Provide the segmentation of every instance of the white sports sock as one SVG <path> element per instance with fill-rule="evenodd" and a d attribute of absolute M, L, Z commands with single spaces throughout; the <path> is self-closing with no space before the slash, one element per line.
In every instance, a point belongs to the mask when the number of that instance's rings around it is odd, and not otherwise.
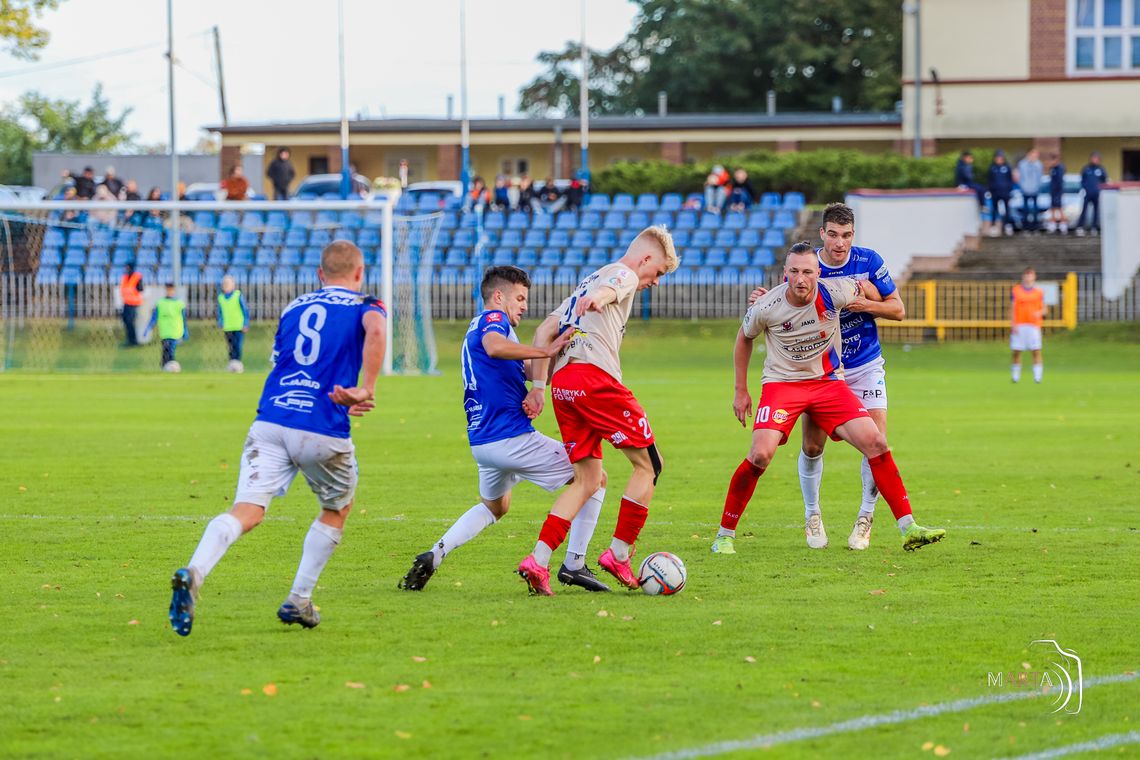
<path fill-rule="evenodd" d="M 730 529 L 722 527 L 718 528 L 717 536 L 719 537 L 724 536 L 735 537 L 736 532 L 735 529 Z"/>
<path fill-rule="evenodd" d="M 198 545 L 189 563 L 189 567 L 197 571 L 199 579 L 204 580 L 224 555 L 231 544 L 242 536 L 242 525 L 238 519 L 228 512 L 219 515 L 212 519 L 205 529 Z"/>
<path fill-rule="evenodd" d="M 909 514 L 898 519 L 897 523 L 900 533 L 905 533 L 905 531 L 910 525 L 915 523 L 913 515 Z"/>
<path fill-rule="evenodd" d="M 620 562 L 626 562 L 629 558 L 630 546 L 631 545 L 615 537 L 612 539 L 610 547 L 616 559 Z"/>
<path fill-rule="evenodd" d="M 483 502 L 479 502 L 467 511 L 452 525 L 432 548 L 433 558 L 433 567 L 437 568 L 445 557 L 453 550 L 473 539 L 483 530 L 496 522 L 496 518 Z"/>
<path fill-rule="evenodd" d="M 870 467 L 868 459 L 864 457 L 861 464 L 862 494 L 862 503 L 860 509 L 860 514 L 873 514 L 879 496 L 879 492 L 874 480 Z"/>
<path fill-rule="evenodd" d="M 571 523 L 567 540 L 567 549 L 564 563 L 569 570 L 573 571 L 578 570 L 585 566 L 585 557 L 599 518 L 606 491 L 604 488 L 599 488 L 586 502 Z"/>
<path fill-rule="evenodd" d="M 537 563 L 543 567 L 549 567 L 550 561 L 552 554 L 552 549 L 544 542 L 540 540 L 536 544 L 532 553 Z"/>
<path fill-rule="evenodd" d="M 804 502 L 805 520 L 815 513 L 820 513 L 819 496 L 823 470 L 823 453 L 816 457 L 810 457 L 801 449 L 799 454 L 798 465 L 800 484 Z"/>
<path fill-rule="evenodd" d="M 1011 366 L 1011 377 L 1013 382 L 1015 383 L 1019 382 L 1021 375 L 1021 364 L 1015 364 Z"/>
<path fill-rule="evenodd" d="M 312 523 L 303 543 L 303 552 L 291 593 L 304 599 L 310 598 L 321 573 L 331 557 L 343 534 L 342 530 L 329 526 L 318 519 Z"/>
<path fill-rule="evenodd" d="M 1034 363 L 1032 369 L 1033 377 L 1035 382 L 1039 383 L 1042 381 L 1043 373 L 1043 363 Z"/>

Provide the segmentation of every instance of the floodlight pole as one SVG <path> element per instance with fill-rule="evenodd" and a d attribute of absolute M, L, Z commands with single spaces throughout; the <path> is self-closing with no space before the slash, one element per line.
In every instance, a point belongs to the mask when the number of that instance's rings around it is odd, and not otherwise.
<path fill-rule="evenodd" d="M 922 36 L 920 6 L 922 0 L 911 0 L 903 5 L 903 12 L 914 17 L 914 119 L 913 156 L 920 159 L 923 155 L 921 131 L 922 127 L 922 103 L 921 94 L 923 71 L 921 53 L 921 40 Z"/>
<path fill-rule="evenodd" d="M 171 185 L 171 200 L 179 201 L 178 192 L 179 169 L 176 145 L 175 94 L 173 31 L 173 0 L 167 0 L 168 40 L 168 90 Z M 176 287 L 181 286 L 181 231 L 180 214 L 176 206 L 171 216 L 173 234 L 171 238 L 172 268 L 172 278 Z"/>
<path fill-rule="evenodd" d="M 581 152 L 579 178 L 588 185 L 590 177 L 588 154 L 589 142 L 589 116 L 588 112 L 589 94 L 589 55 L 586 40 L 586 0 L 581 0 L 581 65 L 582 69 L 580 83 L 580 136 Z"/>
<path fill-rule="evenodd" d="M 349 160 L 349 133 L 346 106 L 346 89 L 343 0 L 338 0 L 338 40 L 339 74 L 340 124 L 341 180 L 340 192 L 343 199 L 347 199 L 352 191 L 352 179 Z"/>
<path fill-rule="evenodd" d="M 460 70 L 461 82 L 460 86 L 461 116 L 461 166 L 460 177 L 464 202 L 466 202 L 471 180 L 470 161 L 470 125 L 468 113 L 466 33 L 466 21 L 465 0 L 460 0 Z"/>

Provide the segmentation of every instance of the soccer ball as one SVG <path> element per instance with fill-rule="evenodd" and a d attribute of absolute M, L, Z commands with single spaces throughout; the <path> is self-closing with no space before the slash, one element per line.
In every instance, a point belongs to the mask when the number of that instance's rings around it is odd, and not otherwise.
<path fill-rule="evenodd" d="M 670 552 L 656 552 L 647 556 L 642 563 L 639 572 L 639 580 L 641 591 L 651 595 L 670 595 L 678 593 L 685 587 L 687 572 L 684 564 L 680 558 Z"/>
<path fill-rule="evenodd" d="M 175 360 L 169 361 L 162 367 L 163 371 L 171 373 L 181 373 L 181 367 L 179 363 Z"/>
<path fill-rule="evenodd" d="M 244 367 L 243 363 L 239 360 L 230 360 L 227 366 L 227 371 L 231 373 L 237 373 L 239 374 L 244 372 Z"/>

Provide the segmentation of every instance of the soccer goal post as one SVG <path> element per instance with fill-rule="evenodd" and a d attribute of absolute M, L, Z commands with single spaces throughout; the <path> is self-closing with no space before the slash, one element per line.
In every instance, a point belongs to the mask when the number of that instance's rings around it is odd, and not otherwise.
<path fill-rule="evenodd" d="M 115 371 L 152 368 L 153 362 L 136 359 L 119 348 L 153 338 L 146 328 L 167 283 L 175 285 L 177 298 L 185 303 L 189 337 L 179 358 L 185 369 L 217 370 L 227 367 L 227 343 L 221 339 L 219 293 L 224 277 L 232 277 L 242 294 L 250 323 L 247 365 L 254 370 L 267 363 L 273 328 L 282 309 L 300 294 L 320 287 L 318 272 L 322 250 L 333 240 L 349 240 L 362 249 L 365 265 L 364 290 L 382 299 L 389 311 L 385 374 L 436 372 L 437 353 L 431 323 L 431 281 L 441 214 L 398 215 L 390 199 L 371 200 L 194 202 L 180 201 L 97 202 L 87 201 L 0 202 L 0 306 L 5 323 L 0 369 Z M 138 296 L 121 286 L 126 272 L 137 273 Z M 141 303 L 124 308 L 123 294 Z"/>

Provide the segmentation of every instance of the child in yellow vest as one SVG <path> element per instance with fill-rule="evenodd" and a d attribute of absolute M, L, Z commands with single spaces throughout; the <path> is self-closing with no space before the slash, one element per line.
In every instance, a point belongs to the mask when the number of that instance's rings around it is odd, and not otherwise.
<path fill-rule="evenodd" d="M 153 328 L 157 325 L 159 338 L 162 344 L 162 355 L 161 366 L 164 371 L 180 373 L 181 367 L 175 359 L 175 352 L 178 342 L 188 340 L 188 328 L 185 303 L 176 297 L 175 287 L 171 282 L 165 285 L 165 297 L 159 300 L 144 333 L 144 338 L 148 336 Z"/>
<path fill-rule="evenodd" d="M 244 336 L 249 324 L 249 313 L 245 301 L 232 276 L 226 275 L 222 280 L 222 292 L 218 294 L 217 324 L 224 332 L 229 352 L 228 372 L 243 373 L 242 355 Z"/>

